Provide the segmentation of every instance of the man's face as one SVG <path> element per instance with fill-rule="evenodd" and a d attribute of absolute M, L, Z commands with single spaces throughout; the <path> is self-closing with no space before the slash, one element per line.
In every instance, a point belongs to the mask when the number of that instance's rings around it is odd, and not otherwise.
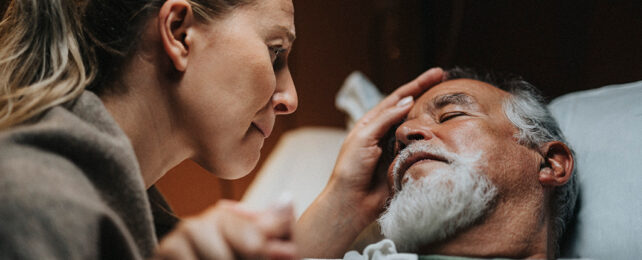
<path fill-rule="evenodd" d="M 406 250 L 453 236 L 461 229 L 473 223 L 493 209 L 497 211 L 507 210 L 503 205 L 504 201 L 519 197 L 539 186 L 537 172 L 542 158 L 538 152 L 518 143 L 516 136 L 518 130 L 507 118 L 501 105 L 510 94 L 483 82 L 465 79 L 459 79 L 444 82 L 430 89 L 419 98 L 404 123 L 399 126 L 396 132 L 396 156 L 389 170 L 389 178 L 395 194 L 386 212 L 379 220 L 384 235 L 398 242 Z"/>
<path fill-rule="evenodd" d="M 395 149 L 397 153 L 405 147 L 413 143 L 423 143 L 440 148 L 451 153 L 468 158 L 479 156 L 480 167 L 497 186 L 504 192 L 509 190 L 501 188 L 512 186 L 524 182 L 526 177 L 530 176 L 531 182 L 537 183 L 537 174 L 526 174 L 525 170 L 537 171 L 541 156 L 535 151 L 518 143 L 516 136 L 518 129 L 507 119 L 502 106 L 503 101 L 511 95 L 491 85 L 479 81 L 466 79 L 458 79 L 444 82 L 434 87 L 422 95 L 411 110 L 404 123 L 400 125 L 396 131 L 397 144 Z M 440 161 L 445 158 L 435 158 L 430 154 L 418 154 L 400 163 L 398 155 L 392 165 L 398 165 L 398 176 L 393 176 L 395 168 L 390 166 L 389 172 L 390 184 L 397 183 L 397 189 L 402 189 L 404 183 L 410 179 L 419 180 L 439 168 L 448 167 L 448 163 Z"/>

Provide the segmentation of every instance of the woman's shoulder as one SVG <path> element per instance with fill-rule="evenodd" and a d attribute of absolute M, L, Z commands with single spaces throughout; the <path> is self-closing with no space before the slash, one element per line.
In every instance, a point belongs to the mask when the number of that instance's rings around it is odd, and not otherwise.
<path fill-rule="evenodd" d="M 103 105 L 99 98 L 87 91 L 72 102 L 51 108 L 36 119 L 4 131 L 0 132 L 0 169 L 8 167 L 18 170 L 23 169 L 29 169 L 36 172 L 41 171 L 60 171 L 66 173 L 78 172 L 87 175 L 91 175 L 96 171 L 110 170 L 112 174 L 128 173 L 132 175 L 139 175 L 138 165 L 133 149 L 129 140 Z"/>
<path fill-rule="evenodd" d="M 155 244 L 151 214 L 138 164 L 131 144 L 95 96 L 76 101 L 68 106 L 58 106 L 51 109 L 34 121 L 0 132 L 0 218 L 3 222 L 0 232 L 0 239 L 14 247 L 29 246 L 35 248 L 13 248 L 7 251 L 1 249 L 6 245 L 0 245 L 0 258 L 28 254 L 29 258 L 50 258 L 57 255 L 61 258 L 85 258 L 100 252 L 98 245 L 123 249 L 122 254 L 133 256 L 139 253 L 148 254 Z"/>
<path fill-rule="evenodd" d="M 134 234 L 138 235 L 123 218 L 123 214 L 107 202 L 104 195 L 87 176 L 85 172 L 70 161 L 57 154 L 14 144 L 6 146 L 4 141 L 0 150 L 0 218 L 2 222 L 0 229 L 0 259 L 69 259 L 98 258 L 115 255 L 117 259 L 137 259 L 142 249 L 134 243 Z M 146 241 L 154 241 L 151 235 L 143 236 Z M 105 252 L 100 250 L 105 248 L 111 248 Z M 132 218 L 141 219 L 133 214 Z"/>
<path fill-rule="evenodd" d="M 145 192 L 135 155 L 127 138 L 119 129 L 98 98 L 90 93 L 85 93 L 71 103 L 51 108 L 36 119 L 1 132 L 0 137 L 0 187 L 0 199 L 16 204 L 24 200 L 24 206 L 43 205 L 35 200 L 49 201 L 54 204 L 77 203 L 85 203 L 95 208 L 110 201 L 112 194 L 129 191 L 134 195 Z"/>
<path fill-rule="evenodd" d="M 8 129 L 0 133 L 0 188 L 0 208 L 1 214 L 22 214 L 26 211 L 39 211 L 43 214 L 50 210 L 56 210 L 48 205 L 55 205 L 59 208 L 68 209 L 79 203 L 87 203 L 95 206 L 100 197 L 93 187 L 86 169 L 77 163 L 77 157 L 84 151 L 74 151 L 76 134 L 68 131 L 70 121 L 57 119 L 58 123 L 52 124 L 51 119 L 47 120 L 40 119 Z"/>
<path fill-rule="evenodd" d="M 85 194 L 98 189 L 100 193 L 118 189 L 115 185 L 130 186 L 140 192 L 144 192 L 144 186 L 134 151 L 127 137 L 121 130 L 96 96 L 87 92 L 69 104 L 53 107 L 33 121 L 11 128 L 0 133 L 0 183 L 13 182 L 19 186 L 37 187 L 41 184 L 58 188 L 57 192 L 65 193 L 80 190 Z"/>
<path fill-rule="evenodd" d="M 0 228 L 0 237 L 8 247 L 0 252 L 0 258 L 63 258 L 70 257 L 77 253 L 85 254 L 84 250 L 94 250 L 88 243 L 93 240 L 85 231 L 96 228 L 97 219 L 109 209 L 104 204 L 83 171 L 65 156 L 22 139 L 29 137 L 13 130 L 2 134 L 0 141 L 0 217 L 3 221 L 3 228 Z"/>
<path fill-rule="evenodd" d="M 2 134 L 0 138 L 0 185 L 7 187 L 0 192 L 1 197 L 12 191 L 19 192 L 28 192 L 33 189 L 41 193 L 48 190 L 54 189 L 58 191 L 64 190 L 66 186 L 75 187 L 79 189 L 86 187 L 89 183 L 78 183 L 85 179 L 83 170 L 74 163 L 71 157 L 60 151 L 65 148 L 65 143 L 59 143 L 58 145 L 37 139 L 53 139 L 45 137 L 47 134 L 40 135 L 32 133 L 22 133 L 19 131 L 10 131 Z"/>

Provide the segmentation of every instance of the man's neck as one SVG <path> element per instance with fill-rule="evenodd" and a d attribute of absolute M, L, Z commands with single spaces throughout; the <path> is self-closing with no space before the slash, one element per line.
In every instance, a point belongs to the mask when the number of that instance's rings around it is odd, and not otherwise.
<path fill-rule="evenodd" d="M 421 248 L 418 254 L 434 254 L 479 257 L 536 258 L 547 258 L 547 238 L 549 223 L 543 204 L 544 197 L 530 202 L 508 203 L 498 203 L 497 207 L 480 223 L 474 224 L 470 227 L 459 232 L 455 236 L 443 241 L 427 245 Z"/>

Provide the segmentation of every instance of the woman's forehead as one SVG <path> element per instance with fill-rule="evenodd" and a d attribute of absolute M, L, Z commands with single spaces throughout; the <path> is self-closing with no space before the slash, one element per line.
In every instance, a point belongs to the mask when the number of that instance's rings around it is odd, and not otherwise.
<path fill-rule="evenodd" d="M 281 20 L 282 21 L 294 25 L 294 7 L 291 0 L 256 0 L 256 3 L 248 6 L 248 8 L 254 9 L 256 11 L 260 14 L 268 18 Z"/>
<path fill-rule="evenodd" d="M 294 41 L 296 35 L 294 21 L 294 8 L 291 0 L 256 0 L 256 3 L 247 6 L 244 10 L 250 12 L 253 19 L 267 29 L 273 31 L 277 30 L 284 33 L 290 42 Z"/>

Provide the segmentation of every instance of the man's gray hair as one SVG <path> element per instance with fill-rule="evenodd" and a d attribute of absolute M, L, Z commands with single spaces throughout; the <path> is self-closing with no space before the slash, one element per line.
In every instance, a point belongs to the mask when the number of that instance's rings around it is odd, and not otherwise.
<path fill-rule="evenodd" d="M 507 117 L 519 131 L 517 137 L 520 143 L 531 148 L 538 148 L 548 142 L 559 141 L 568 145 L 557 123 L 546 106 L 543 98 L 537 89 L 531 84 L 517 76 L 488 73 L 481 74 L 469 69 L 455 68 L 447 71 L 445 80 L 450 80 L 463 78 L 477 80 L 490 84 L 511 94 L 503 103 L 503 108 Z M 575 166 L 571 177 L 567 183 L 555 189 L 552 196 L 553 228 L 556 246 L 564 233 L 567 225 L 573 216 L 578 195 L 577 175 Z"/>

